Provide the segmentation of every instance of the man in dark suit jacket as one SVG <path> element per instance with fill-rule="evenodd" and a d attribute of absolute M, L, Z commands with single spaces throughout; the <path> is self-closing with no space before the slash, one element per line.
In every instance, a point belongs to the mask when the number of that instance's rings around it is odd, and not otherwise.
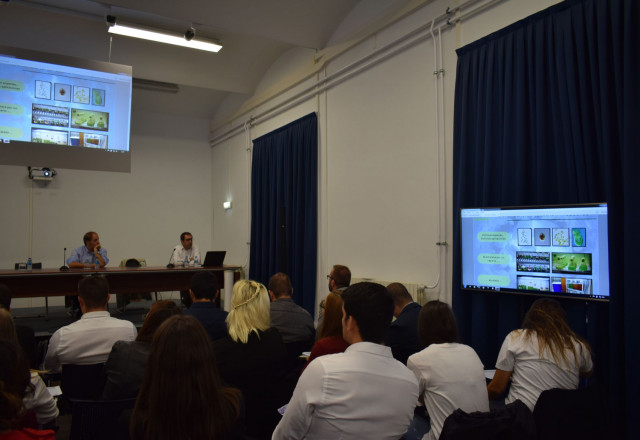
<path fill-rule="evenodd" d="M 37 353 L 37 345 L 34 330 L 30 327 L 19 325 L 14 323 L 14 325 L 20 346 L 22 347 L 29 360 L 30 368 L 37 369 L 41 366 L 38 365 L 39 361 Z M 0 308 L 4 308 L 9 311 L 12 297 L 11 292 L 7 286 L 3 284 L 0 284 Z"/>
<path fill-rule="evenodd" d="M 384 343 L 391 348 L 394 358 L 406 365 L 407 360 L 409 356 L 419 351 L 423 348 L 418 335 L 418 319 L 421 308 L 419 304 L 415 303 L 404 285 L 400 283 L 393 283 L 387 286 L 387 288 L 393 297 L 394 303 L 394 315 L 396 319 L 391 323 Z"/>
<path fill-rule="evenodd" d="M 207 331 L 213 341 L 224 337 L 229 333 L 225 321 L 228 313 L 220 309 L 216 306 L 215 301 L 220 293 L 217 283 L 217 278 L 212 272 L 206 271 L 201 271 L 192 276 L 189 294 L 193 302 L 185 314 L 193 316 L 200 322 Z"/>

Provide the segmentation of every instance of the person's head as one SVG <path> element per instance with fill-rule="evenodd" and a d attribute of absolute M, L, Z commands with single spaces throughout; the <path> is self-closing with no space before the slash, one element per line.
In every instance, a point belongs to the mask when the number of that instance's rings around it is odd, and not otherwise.
<path fill-rule="evenodd" d="M 4 284 L 0 284 L 0 307 L 10 310 L 11 300 L 12 298 L 10 289 Z"/>
<path fill-rule="evenodd" d="M 291 297 L 293 293 L 293 289 L 291 281 L 288 275 L 284 273 L 280 272 L 275 274 L 270 278 L 269 285 L 269 294 L 272 300 L 280 298 L 286 298 Z"/>
<path fill-rule="evenodd" d="M 329 290 L 333 291 L 337 289 L 349 287 L 351 280 L 351 274 L 350 270 L 347 266 L 341 265 L 334 265 L 329 275 Z"/>
<path fill-rule="evenodd" d="M 141 328 L 136 338 L 136 341 L 151 342 L 154 334 L 162 323 L 173 315 L 181 315 L 182 312 L 175 302 L 168 300 L 161 300 L 154 303 L 145 317 Z"/>
<path fill-rule="evenodd" d="M 209 335 L 196 318 L 184 315 L 175 315 L 166 320 L 156 331 L 152 340 L 141 387 L 131 419 L 130 429 L 132 438 L 155 439 L 167 439 L 186 438 L 195 439 L 226 438 L 239 413 L 240 403 L 239 391 L 223 387 L 218 371 L 212 343 Z"/>
<path fill-rule="evenodd" d="M 329 293 L 324 302 L 323 315 L 322 323 L 318 333 L 318 339 L 334 336 L 342 336 L 342 328 L 343 306 L 344 302 L 340 293 L 332 292 Z"/>
<path fill-rule="evenodd" d="M 230 337 L 235 341 L 245 343 L 248 341 L 249 335 L 253 332 L 266 331 L 270 326 L 270 302 L 266 287 L 260 283 L 250 280 L 239 280 L 233 287 L 231 302 L 231 309 L 226 319 Z"/>
<path fill-rule="evenodd" d="M 96 246 L 98 247 L 100 246 L 100 242 L 99 237 L 97 233 L 93 231 L 88 231 L 90 232 L 85 233 L 83 237 L 83 241 L 88 250 L 92 252 L 95 250 Z"/>
<path fill-rule="evenodd" d="M 343 292 L 341 296 L 344 302 L 342 323 L 344 340 L 350 343 L 363 341 L 377 343 L 383 343 L 393 316 L 393 302 L 391 295 L 385 287 L 379 284 L 370 282 L 361 282 L 353 285 Z"/>
<path fill-rule="evenodd" d="M 215 300 L 219 293 L 217 279 L 213 273 L 208 271 L 201 271 L 193 275 L 191 279 L 190 290 L 193 300 L 207 300 L 211 301 Z"/>
<path fill-rule="evenodd" d="M 89 311 L 106 310 L 109 297 L 109 286 L 106 278 L 102 276 L 92 275 L 81 279 L 78 284 L 79 303 L 84 314 Z"/>
<path fill-rule="evenodd" d="M 434 300 L 426 303 L 422 308 L 419 315 L 418 326 L 418 333 L 422 344 L 425 348 L 432 344 L 453 343 L 458 341 L 458 330 L 455 318 L 450 306 L 446 303 L 438 300 Z"/>
<path fill-rule="evenodd" d="M 0 370 L 0 431 L 10 430 L 14 428 L 16 424 L 24 414 L 25 409 L 22 400 L 30 383 L 30 374 L 28 361 L 24 352 L 16 340 L 8 339 L 0 339 Z"/>
<path fill-rule="evenodd" d="M 413 299 L 408 291 L 404 285 L 400 283 L 395 282 L 388 285 L 387 288 L 391 294 L 394 302 L 394 316 L 398 317 L 400 313 L 405 306 L 413 301 Z"/>
<path fill-rule="evenodd" d="M 186 249 L 191 249 L 193 241 L 193 237 L 191 233 L 187 232 L 183 232 L 180 236 L 181 243 L 185 250 Z"/>
<path fill-rule="evenodd" d="M 570 348 L 574 356 L 574 361 L 578 359 L 574 344 L 574 340 L 583 342 L 589 350 L 589 344 L 574 332 L 569 326 L 566 320 L 566 313 L 559 302 L 554 299 L 541 298 L 535 301 L 531 306 L 524 319 L 522 328 L 528 331 L 526 336 L 530 337 L 532 332 L 536 334 L 538 341 L 540 354 L 548 348 L 554 360 L 559 364 L 563 362 L 567 365 L 571 364 L 567 358 L 566 352 L 565 348 Z"/>
<path fill-rule="evenodd" d="M 8 310 L 0 307 L 0 338 L 6 339 L 17 340 L 17 336 L 13 318 Z"/>

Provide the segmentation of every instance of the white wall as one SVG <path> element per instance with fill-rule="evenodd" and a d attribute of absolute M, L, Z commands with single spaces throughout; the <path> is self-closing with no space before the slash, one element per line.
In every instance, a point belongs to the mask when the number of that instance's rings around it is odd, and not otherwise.
<path fill-rule="evenodd" d="M 235 261 L 248 260 L 248 249 L 244 242 L 250 221 L 246 191 L 250 169 L 246 150 L 252 140 L 312 111 L 318 112 L 320 137 L 318 267 L 317 293 L 319 298 L 326 294 L 325 275 L 335 263 L 349 265 L 354 277 L 392 280 L 433 286 L 431 294 L 449 302 L 451 297 L 452 190 L 453 108 L 456 60 L 455 49 L 553 4 L 558 1 L 505 0 L 453 26 L 442 28 L 444 111 L 444 151 L 438 154 L 435 94 L 433 39 L 428 39 L 379 63 L 274 117 L 259 118 L 254 128 L 213 147 L 213 162 L 244 164 L 233 168 L 238 173 L 224 173 L 222 169 L 214 166 L 213 181 L 214 200 L 222 199 L 225 193 L 234 193 L 233 222 L 214 221 L 214 243 L 223 243 L 231 249 Z M 372 36 L 328 63 L 323 71 L 281 96 L 277 96 L 218 130 L 215 136 L 232 126 L 241 126 L 252 115 L 257 115 L 298 91 L 331 74 L 432 20 L 460 2 L 435 1 Z M 303 56 L 297 68 L 290 63 L 297 57 L 289 53 L 273 65 L 258 90 L 263 92 L 270 86 L 293 76 L 310 62 L 313 54 Z M 345 21 L 355 34 L 367 17 L 365 0 Z M 336 32 L 344 41 L 349 39 L 350 31 L 341 26 Z M 436 246 L 436 242 L 446 240 L 450 245 L 447 249 Z"/>
<path fill-rule="evenodd" d="M 131 173 L 102 172 L 59 169 L 56 179 L 47 185 L 32 182 L 27 177 L 27 167 L 0 166 L 1 205 L 0 218 L 3 245 L 0 249 L 0 267 L 7 269 L 13 267 L 14 262 L 25 261 L 29 255 L 30 230 L 29 225 L 29 206 L 32 198 L 33 210 L 32 259 L 36 262 L 42 262 L 44 267 L 58 267 L 62 265 L 63 247 L 67 247 L 67 257 L 73 248 L 82 245 L 83 234 L 89 230 L 97 231 L 110 259 L 110 266 L 118 265 L 122 259 L 132 257 L 145 258 L 148 265 L 165 265 L 168 261 L 172 247 L 179 243 L 179 234 L 186 230 L 192 232 L 202 252 L 212 247 L 212 164 L 211 151 L 207 139 L 209 120 L 148 113 L 134 113 L 132 120 L 131 146 L 132 156 Z M 15 300 L 13 307 L 42 305 L 45 301 L 41 299 Z M 49 304 L 62 304 L 62 298 L 54 298 Z"/>

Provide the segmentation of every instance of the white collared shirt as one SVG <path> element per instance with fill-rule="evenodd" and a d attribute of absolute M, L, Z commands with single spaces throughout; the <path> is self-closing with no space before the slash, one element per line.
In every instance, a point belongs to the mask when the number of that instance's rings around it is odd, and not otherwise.
<path fill-rule="evenodd" d="M 113 318 L 107 311 L 87 312 L 77 321 L 69 325 L 60 328 L 52 335 L 44 362 L 45 368 L 55 371 L 59 370 L 61 365 L 68 364 L 87 365 L 107 362 L 106 361 L 114 343 L 119 340 L 132 341 L 137 337 L 137 328 L 129 321 Z"/>
<path fill-rule="evenodd" d="M 301 376 L 283 417 L 273 434 L 272 439 L 358 439 L 397 440 L 405 433 L 412 419 L 418 396 L 418 384 L 414 374 L 401 363 L 394 359 L 389 347 L 367 342 L 360 342 L 350 345 L 345 352 L 319 357 L 309 364 Z"/>
<path fill-rule="evenodd" d="M 170 262 L 171 264 L 178 265 L 184 262 L 185 256 L 189 259 L 190 263 L 193 262 L 195 257 L 198 257 L 199 264 L 203 263 L 199 249 L 196 244 L 192 244 L 191 248 L 187 250 L 179 243 L 174 249 Z"/>

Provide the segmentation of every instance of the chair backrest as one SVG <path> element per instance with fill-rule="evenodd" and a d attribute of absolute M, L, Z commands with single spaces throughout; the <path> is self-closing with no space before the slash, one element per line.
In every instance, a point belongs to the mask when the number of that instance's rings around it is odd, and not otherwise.
<path fill-rule="evenodd" d="M 133 408 L 137 399 L 133 398 L 130 399 L 100 401 L 78 400 L 73 401 L 72 418 L 70 436 L 70 440 L 109 440 L 128 439 L 128 417 L 122 413 Z"/>
<path fill-rule="evenodd" d="M 104 363 L 98 363 L 100 364 L 81 365 L 67 364 L 62 366 L 61 381 L 61 387 L 64 397 L 70 399 L 91 399 L 95 400 L 99 399 L 103 391 L 105 379 L 104 372 Z"/>
<path fill-rule="evenodd" d="M 577 438 L 584 440 L 595 440 L 611 438 L 611 431 L 610 416 L 605 394 L 601 387 L 596 384 L 591 384 L 587 387 L 574 390 L 551 389 L 541 393 L 534 408 L 533 415 L 537 428 L 539 439 L 549 440 Z"/>
<path fill-rule="evenodd" d="M 481 440 L 534 440 L 536 436 L 536 428 L 532 414 L 528 407 L 518 399 L 502 408 L 496 408 L 488 412 L 479 412 L 467 413 L 458 409 L 448 416 L 443 425 L 439 440 L 464 440 L 468 439 Z"/>
<path fill-rule="evenodd" d="M 143 259 L 133 258 L 129 258 L 127 259 L 123 259 L 120 264 L 120 267 L 133 267 L 131 268 L 141 267 L 146 265 L 146 261 Z"/>

